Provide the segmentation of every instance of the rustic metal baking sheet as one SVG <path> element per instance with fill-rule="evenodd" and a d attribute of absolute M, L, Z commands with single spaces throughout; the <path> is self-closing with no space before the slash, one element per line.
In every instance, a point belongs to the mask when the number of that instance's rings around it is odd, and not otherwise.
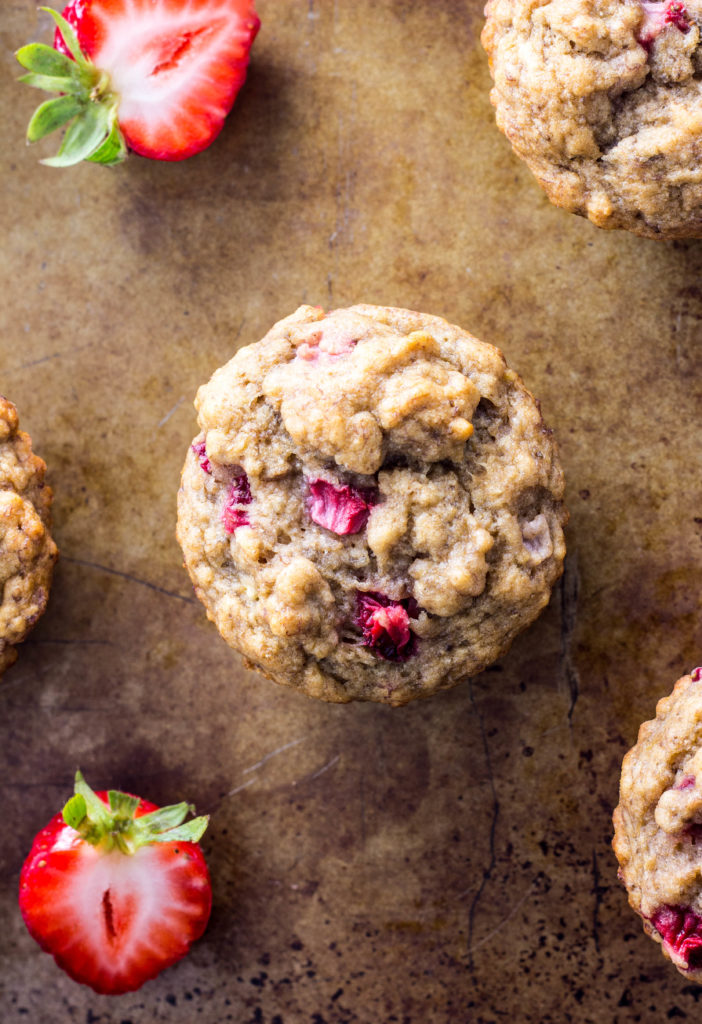
<path fill-rule="evenodd" d="M 601 231 L 550 206 L 494 125 L 478 0 L 258 0 L 262 23 L 248 82 L 220 139 L 209 151 L 178 166 L 134 159 L 115 171 L 87 165 L 63 173 L 37 164 L 50 148 L 25 149 L 23 129 L 39 96 L 15 83 L 14 49 L 50 33 L 33 0 L 3 3 L 1 109 L 0 389 L 12 399 L 49 468 L 61 556 L 47 613 L 0 686 L 0 1020 L 36 1024 L 194 1024 L 464 1024 L 698 1020 L 702 990 L 685 982 L 644 936 L 616 880 L 610 825 L 622 755 L 676 678 L 701 659 L 702 538 L 700 377 L 702 244 L 663 244 Z M 192 401 L 197 387 L 229 356 L 303 301 L 333 307 L 360 301 L 412 307 L 445 316 L 499 346 L 538 397 L 559 439 L 570 488 L 567 574 L 542 618 L 492 670 L 445 695 L 402 709 L 324 706 L 245 671 L 196 603 L 174 538 L 175 496 L 185 451 L 196 430 Z M 136 789 L 159 803 L 186 796 L 213 819 L 203 843 L 215 885 L 210 928 L 187 959 L 132 996 L 100 997 L 66 978 L 25 932 L 15 903 L 18 873 L 33 836 L 66 797 L 77 765 L 93 784 Z"/>

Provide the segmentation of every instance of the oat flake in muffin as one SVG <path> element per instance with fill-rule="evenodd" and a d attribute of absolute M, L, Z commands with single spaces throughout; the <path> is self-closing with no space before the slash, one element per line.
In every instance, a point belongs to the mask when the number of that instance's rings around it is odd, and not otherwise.
<path fill-rule="evenodd" d="M 397 705 L 446 687 L 478 672 L 504 652 L 514 638 L 544 607 L 564 561 L 563 477 L 553 440 L 536 402 L 496 348 L 437 317 L 399 309 L 361 305 L 324 314 L 319 307 L 304 306 L 274 326 L 263 340 L 242 349 L 197 392 L 200 432 L 188 452 L 179 493 L 178 537 L 197 593 L 225 639 L 268 677 L 328 701 L 373 700 Z"/>
<path fill-rule="evenodd" d="M 602 228 L 623 228 L 654 239 L 702 236 L 702 50 L 700 46 L 701 0 L 488 0 L 482 42 L 488 54 L 494 85 L 491 95 L 499 126 L 556 205 L 585 216 Z"/>
<path fill-rule="evenodd" d="M 33 454 L 30 436 L 18 429 L 17 410 L 11 402 L 0 395 L 0 595 L 0 675 L 17 657 L 16 645 L 22 641 L 44 610 L 47 601 L 57 549 L 49 533 L 50 521 L 51 489 L 44 484 L 45 462 Z"/>
<path fill-rule="evenodd" d="M 702 976 L 702 668 L 696 668 L 676 682 L 672 694 L 658 702 L 655 720 L 645 722 L 640 729 L 637 743 L 624 758 L 620 786 L 620 802 L 614 813 L 615 832 L 613 846 L 620 865 L 619 875 L 626 887 L 630 904 L 643 920 L 644 930 L 662 945 L 663 952 L 686 978 L 700 984 Z"/>

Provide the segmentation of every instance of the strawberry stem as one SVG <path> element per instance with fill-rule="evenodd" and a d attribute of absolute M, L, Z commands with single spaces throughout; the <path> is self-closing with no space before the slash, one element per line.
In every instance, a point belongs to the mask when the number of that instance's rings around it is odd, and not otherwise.
<path fill-rule="evenodd" d="M 88 843 L 108 849 L 116 847 L 126 854 L 133 854 L 141 847 L 152 843 L 177 841 L 198 842 L 207 827 L 210 816 L 200 816 L 184 822 L 188 813 L 194 813 L 194 807 L 185 802 L 160 808 L 137 817 L 136 812 L 140 804 L 140 798 L 114 789 L 107 792 L 109 807 L 88 785 L 78 770 L 75 779 L 75 792 L 63 808 L 63 818 L 65 823 L 76 830 Z"/>
<path fill-rule="evenodd" d="M 81 50 L 79 41 L 72 25 L 60 13 L 49 7 L 40 7 L 39 10 L 50 15 L 53 19 L 59 29 L 64 42 L 74 59 L 79 65 L 83 63 L 88 63 Z"/>
<path fill-rule="evenodd" d="M 35 142 L 70 122 L 57 156 L 40 161 L 49 166 L 69 166 L 84 160 L 110 165 L 122 162 L 127 154 L 127 147 L 118 123 L 118 97 L 111 92 L 109 75 L 97 68 L 82 54 L 75 31 L 64 17 L 51 8 L 40 8 L 53 18 L 73 59 L 49 46 L 37 43 L 22 47 L 16 54 L 17 60 L 29 73 L 21 77 L 20 81 L 33 87 L 61 94 L 55 98 L 42 104 L 35 112 L 28 127 L 27 142 Z"/>
<path fill-rule="evenodd" d="M 85 798 L 81 794 L 75 793 L 64 806 L 62 814 L 65 823 L 74 829 L 79 830 L 81 825 L 85 819 L 87 810 Z"/>

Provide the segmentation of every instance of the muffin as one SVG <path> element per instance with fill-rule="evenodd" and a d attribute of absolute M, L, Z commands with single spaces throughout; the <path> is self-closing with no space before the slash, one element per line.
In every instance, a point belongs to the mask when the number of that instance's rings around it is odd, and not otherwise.
<path fill-rule="evenodd" d="M 629 0 L 535 0 L 488 0 L 482 42 L 488 55 L 494 84 L 491 94 L 499 126 L 556 205 L 586 217 L 603 228 L 622 228 L 653 239 L 702 236 L 702 173 L 699 156 L 702 140 L 702 49 L 700 43 L 702 0 Z"/>
<path fill-rule="evenodd" d="M 619 876 L 626 887 L 630 904 L 642 918 L 644 930 L 661 945 L 664 953 L 688 980 L 702 984 L 702 667 L 678 680 L 671 695 L 658 702 L 655 720 L 644 723 L 640 729 L 637 743 L 628 753 L 623 761 L 619 805 L 614 813 L 615 832 L 613 846 L 620 865 Z"/>
<path fill-rule="evenodd" d="M 179 493 L 177 534 L 195 590 L 225 640 L 268 677 L 328 701 L 372 700 L 397 705 L 451 686 L 493 662 L 544 607 L 564 562 L 564 480 L 551 432 L 544 426 L 538 405 L 497 349 L 438 317 L 400 309 L 360 305 L 327 313 L 306 305 L 279 323 L 259 342 L 243 348 L 197 392 L 200 432 L 187 454 Z"/>
<path fill-rule="evenodd" d="M 53 568 L 57 555 L 57 548 L 49 533 L 52 492 L 44 483 L 45 463 L 33 453 L 30 436 L 19 430 L 17 410 L 11 402 L 0 395 L 0 591 L 2 598 L 0 605 L 0 674 L 17 659 L 16 645 L 21 642 L 44 611 L 48 597 Z"/>

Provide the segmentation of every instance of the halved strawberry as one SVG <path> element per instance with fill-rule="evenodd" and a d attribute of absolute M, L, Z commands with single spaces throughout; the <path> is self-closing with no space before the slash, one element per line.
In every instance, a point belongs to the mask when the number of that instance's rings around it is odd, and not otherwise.
<path fill-rule="evenodd" d="M 57 26 L 53 48 L 36 43 L 18 50 L 17 59 L 29 72 L 21 81 L 62 95 L 39 106 L 28 127 L 28 141 L 34 141 L 71 121 L 57 156 L 42 162 L 55 166 L 67 166 L 86 159 L 111 165 L 125 159 L 127 147 L 144 156 L 164 160 L 180 160 L 200 152 L 216 138 L 246 76 L 250 49 L 260 25 L 252 0 L 71 0 L 61 15 L 47 7 Z"/>
<path fill-rule="evenodd" d="M 132 795 L 116 791 L 94 793 L 77 772 L 74 796 L 37 836 L 21 872 L 19 900 L 22 915 L 31 935 L 71 977 L 105 995 L 132 991 L 184 956 L 206 927 L 211 907 L 211 887 L 207 866 L 197 842 L 207 826 L 207 816 L 183 822 L 191 807 L 185 803 L 161 808 Z"/>

